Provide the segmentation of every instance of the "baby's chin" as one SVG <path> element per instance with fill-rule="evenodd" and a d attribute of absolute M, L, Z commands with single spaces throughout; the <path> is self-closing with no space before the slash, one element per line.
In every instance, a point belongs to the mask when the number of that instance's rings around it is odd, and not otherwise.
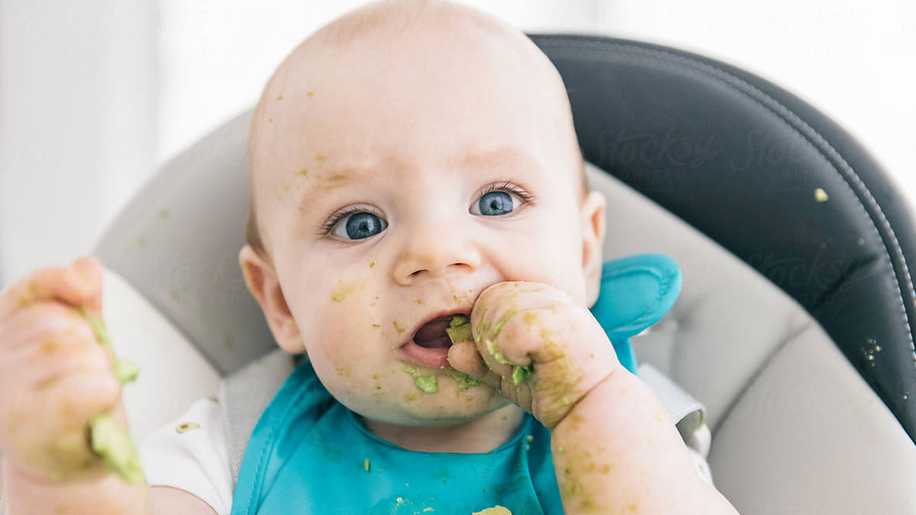
<path fill-rule="evenodd" d="M 365 418 L 393 424 L 420 427 L 446 427 L 471 421 L 507 405 L 511 402 L 498 394 L 493 388 L 482 384 L 472 386 L 439 376 L 436 392 L 425 391 L 412 385 L 407 390 L 385 396 L 381 395 L 372 395 L 358 399 L 337 399 L 346 407 Z"/>

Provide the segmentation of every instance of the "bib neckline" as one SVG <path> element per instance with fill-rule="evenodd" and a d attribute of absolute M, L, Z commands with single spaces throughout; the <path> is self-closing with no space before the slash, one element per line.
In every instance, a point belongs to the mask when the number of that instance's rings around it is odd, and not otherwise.
<path fill-rule="evenodd" d="M 339 407 L 345 411 L 347 420 L 360 432 L 369 439 L 379 444 L 403 453 L 427 455 L 467 457 L 491 455 L 502 453 L 507 451 L 516 447 L 521 439 L 530 433 L 532 424 L 534 419 L 529 413 L 525 412 L 521 421 L 512 436 L 499 446 L 489 451 L 481 453 L 465 453 L 459 452 L 414 450 L 408 449 L 387 440 L 377 435 L 364 426 L 355 413 L 338 402 Z"/>

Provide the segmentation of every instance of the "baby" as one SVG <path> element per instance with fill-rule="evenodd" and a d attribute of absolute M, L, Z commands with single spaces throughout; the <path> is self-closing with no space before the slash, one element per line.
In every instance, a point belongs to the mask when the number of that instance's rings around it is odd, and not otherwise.
<path fill-rule="evenodd" d="M 303 359 L 266 411 L 247 446 L 231 513 L 470 513 L 463 503 L 482 513 L 531 514 L 736 514 L 727 500 L 698 475 L 685 445 L 653 391 L 619 364 L 610 341 L 589 311 L 599 294 L 605 214 L 604 196 L 588 189 L 564 84 L 548 58 L 523 34 L 470 8 L 439 1 L 392 0 L 369 4 L 329 23 L 291 52 L 268 82 L 253 117 L 250 140 L 252 215 L 240 262 L 246 283 L 280 348 Z M 99 346 L 84 316 L 100 314 L 100 265 L 86 257 L 67 268 L 43 269 L 9 288 L 0 298 L 0 448 L 4 455 L 4 488 L 11 514 L 215 514 L 211 506 L 184 490 L 126 483 L 107 469 L 88 445 L 84 428 L 93 416 L 108 409 L 125 425 L 109 349 Z M 317 459 L 302 449 L 314 449 L 323 436 L 351 436 L 342 452 L 367 446 L 392 456 L 338 477 L 333 460 L 321 462 L 325 474 L 311 475 Z M 395 474 L 411 463 L 421 468 L 445 462 L 461 481 L 439 482 L 441 493 L 406 484 Z M 500 452 L 524 434 L 529 453 L 526 470 L 496 467 Z M 477 491 L 510 477 L 520 477 L 519 489 L 501 493 L 519 502 L 474 504 L 500 495 Z M 370 488 L 375 498 L 406 492 L 382 508 L 361 488 L 370 470 L 380 478 Z M 431 501 L 397 511 L 412 492 Z M 296 447 L 283 447 L 282 435 L 299 433 Z"/>

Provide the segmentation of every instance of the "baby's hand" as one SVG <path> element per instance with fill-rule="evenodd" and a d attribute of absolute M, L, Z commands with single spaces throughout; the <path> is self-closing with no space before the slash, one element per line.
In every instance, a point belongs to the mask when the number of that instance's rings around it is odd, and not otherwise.
<path fill-rule="evenodd" d="M 121 411 L 116 410 L 121 391 L 117 365 L 109 346 L 99 344 L 100 333 L 105 332 L 100 320 L 101 302 L 101 267 L 93 258 L 80 258 L 72 266 L 41 269 L 5 290 L 0 296 L 0 452 L 18 469 L 36 478 L 56 480 L 89 478 L 103 473 L 104 438 L 124 439 L 123 426 L 126 422 Z M 131 462 L 134 476 L 140 470 Z M 117 421 L 107 416 L 113 410 Z"/>
<path fill-rule="evenodd" d="M 550 430 L 561 422 L 575 404 L 616 369 L 621 367 L 612 346 L 600 325 L 586 308 L 575 305 L 570 297 L 560 290 L 544 284 L 528 282 L 502 282 L 489 287 L 481 293 L 472 310 L 470 323 L 473 341 L 456 342 L 449 353 L 449 362 L 455 368 L 498 389 L 503 395 L 531 413 Z"/>

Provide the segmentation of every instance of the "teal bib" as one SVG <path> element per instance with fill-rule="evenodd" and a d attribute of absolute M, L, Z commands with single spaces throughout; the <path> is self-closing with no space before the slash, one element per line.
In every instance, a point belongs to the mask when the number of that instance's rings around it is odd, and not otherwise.
<path fill-rule="evenodd" d="M 451 453 L 406 450 L 371 433 L 355 414 L 337 402 L 321 384 L 308 361 L 301 361 L 286 380 L 259 419 L 246 446 L 233 498 L 232 515 L 382 515 L 469 514 L 500 504 L 516 515 L 560 515 L 563 511 L 551 457 L 549 431 L 527 413 L 511 439 L 487 453 Z M 591 311 L 608 335 L 623 366 L 635 373 L 636 364 L 629 338 L 655 323 L 673 305 L 680 290 L 680 272 L 674 260 L 658 254 L 643 254 L 608 262 L 603 265 L 600 296 Z"/>

